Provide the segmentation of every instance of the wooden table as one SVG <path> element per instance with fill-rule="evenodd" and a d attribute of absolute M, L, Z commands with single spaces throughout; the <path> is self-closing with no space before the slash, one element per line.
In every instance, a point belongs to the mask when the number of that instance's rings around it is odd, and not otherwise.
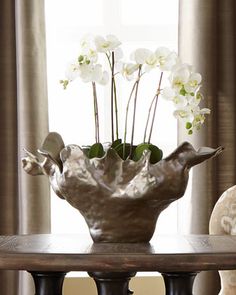
<path fill-rule="evenodd" d="M 102 243 L 96 244 L 92 243 L 90 239 L 83 239 L 78 235 L 45 235 L 0 236 L 0 269 L 5 270 L 26 270 L 32 274 L 35 283 L 36 295 L 60 295 L 62 291 L 63 280 L 67 272 L 74 271 L 86 271 L 95 280 L 99 295 L 126 295 L 132 293 L 128 286 L 130 278 L 134 276 L 137 271 L 156 271 L 161 273 L 164 279 L 167 295 L 191 295 L 193 282 L 197 273 L 204 270 L 223 270 L 236 269 L 236 236 L 213 236 L 203 235 L 181 236 L 158 236 L 155 241 L 148 244 L 118 244 Z"/>

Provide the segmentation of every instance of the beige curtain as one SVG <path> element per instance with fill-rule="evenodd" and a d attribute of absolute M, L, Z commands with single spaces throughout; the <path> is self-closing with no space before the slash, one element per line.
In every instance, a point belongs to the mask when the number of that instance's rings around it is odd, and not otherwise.
<path fill-rule="evenodd" d="M 24 154 L 23 146 L 32 151 L 36 151 L 48 131 L 47 104 L 46 68 L 45 47 L 44 6 L 44 0 L 1 0 L 0 25 L 1 30 L 0 47 L 0 140 L 1 167 L 0 172 L 0 235 L 34 233 L 45 233 L 50 231 L 50 208 L 49 187 L 47 179 L 42 177 L 30 177 L 21 169 L 21 158 Z M 33 294 L 25 280 L 20 280 L 18 272 L 2 271 L 0 275 L 0 284 L 1 294 L 13 295 L 20 294 Z"/>
<path fill-rule="evenodd" d="M 192 182 L 192 192 L 191 197 L 186 200 L 185 208 L 191 208 L 187 212 L 183 212 L 185 223 L 189 225 L 185 227 L 185 233 L 201 234 L 208 233 L 209 218 L 215 203 L 223 191 L 236 183 L 236 34 L 236 4 L 235 0 L 220 1 L 216 0 L 180 0 L 179 27 L 179 52 L 182 59 L 196 66 L 196 69 L 203 75 L 203 92 L 205 96 L 204 104 L 212 110 L 212 114 L 207 119 L 208 123 L 202 130 L 192 137 L 186 137 L 183 126 L 179 126 L 179 142 L 186 140 L 191 141 L 196 148 L 200 146 L 209 146 L 214 147 L 222 145 L 226 148 L 223 154 L 205 164 L 202 164 L 193 169 Z M 217 294 L 219 286 L 217 286 L 216 282 L 218 278 L 212 274 L 206 274 L 199 277 L 195 285 L 195 294 L 198 295 L 206 294 L 210 295 Z"/>

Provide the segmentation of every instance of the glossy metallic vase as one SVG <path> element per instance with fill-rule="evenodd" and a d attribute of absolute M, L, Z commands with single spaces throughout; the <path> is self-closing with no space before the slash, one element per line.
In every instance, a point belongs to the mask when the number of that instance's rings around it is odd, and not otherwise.
<path fill-rule="evenodd" d="M 60 135 L 56 133 L 50 133 L 38 152 L 46 158 L 41 163 L 36 156 L 27 151 L 27 157 L 22 160 L 24 169 L 31 175 L 48 174 L 53 189 L 58 196 L 66 200 L 74 207 L 79 210 L 87 222 L 93 242 L 149 242 L 155 230 L 156 222 L 159 215 L 169 204 L 183 196 L 187 185 L 189 169 L 193 166 L 220 153 L 223 149 L 200 148 L 197 152 L 187 141 L 178 147 L 171 155 L 155 164 L 149 163 L 150 153 L 146 150 L 138 163 L 131 160 L 122 160 L 112 148 L 108 149 L 104 157 L 89 159 L 78 145 L 69 145 L 65 147 Z"/>

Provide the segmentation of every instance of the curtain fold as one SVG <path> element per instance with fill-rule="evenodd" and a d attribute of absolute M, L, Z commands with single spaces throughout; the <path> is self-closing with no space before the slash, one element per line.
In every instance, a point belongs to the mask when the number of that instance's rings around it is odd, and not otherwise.
<path fill-rule="evenodd" d="M 37 150 L 48 131 L 47 97 L 45 39 L 44 12 L 44 1 L 30 0 L 1 0 L 0 25 L 1 30 L 0 49 L 0 122 L 1 126 L 0 131 L 0 149 L 2 157 L 1 163 L 0 192 L 0 235 L 34 233 L 45 233 L 50 232 L 50 197 L 48 181 L 43 177 L 31 177 L 26 174 L 21 167 L 21 159 L 24 155 L 23 147 L 31 151 Z M 19 274 L 15 272 L 1 271 L 0 276 L 1 293 L 9 295 L 26 294 L 34 294 L 27 279 L 21 279 L 19 285 Z"/>
<path fill-rule="evenodd" d="M 0 90 L 0 126 L 1 124 L 0 133 L 1 169 L 0 170 L 0 200 L 1 204 L 0 209 L 0 234 L 16 234 L 18 227 L 18 214 L 14 214 L 18 211 L 18 187 L 17 164 L 17 106 L 16 77 L 16 55 L 15 32 L 14 1 L 10 0 L 11 1 L 3 1 L 0 11 L 0 27 L 1 31 L 0 46 Z M 13 295 L 17 294 L 18 284 L 18 276 L 17 272 L 9 271 L 0 271 L 0 289 L 6 294 Z"/>
<path fill-rule="evenodd" d="M 180 233 L 186 233 L 201 234 L 208 233 L 209 218 L 215 203 L 223 191 L 235 184 L 236 180 L 236 100 L 236 58 L 235 54 L 236 50 L 235 36 L 236 28 L 236 5 L 234 0 L 223 1 L 209 0 L 180 0 L 179 21 L 179 53 L 182 60 L 194 65 L 198 71 L 202 74 L 203 80 L 204 106 L 210 108 L 212 113 L 206 120 L 207 122 L 200 132 L 196 132 L 194 136 L 186 136 L 183 126 L 179 125 L 179 142 L 186 140 L 192 142 L 195 147 L 206 146 L 214 147 L 222 145 L 226 150 L 219 156 L 208 162 L 200 165 L 193 169 L 192 174 L 192 189 L 191 196 L 186 196 L 180 205 L 181 219 L 185 221 L 180 224 Z M 217 294 L 219 286 L 214 282 L 219 279 L 213 274 L 201 275 L 195 285 L 195 295 L 205 294 L 212 295 Z M 190 210 L 183 210 L 187 208 Z"/>
<path fill-rule="evenodd" d="M 30 0 L 18 0 L 16 3 L 16 28 L 17 60 L 17 90 L 18 134 L 19 162 L 24 154 L 23 147 L 31 151 L 35 152 L 40 146 L 48 132 L 48 115 L 47 92 L 46 57 L 44 14 L 44 1 Z M 47 177 L 33 177 L 25 173 L 19 165 L 19 186 L 20 190 L 19 194 L 20 216 L 20 233 L 29 233 L 48 232 L 50 225 L 49 217 L 50 215 L 49 183 Z"/>

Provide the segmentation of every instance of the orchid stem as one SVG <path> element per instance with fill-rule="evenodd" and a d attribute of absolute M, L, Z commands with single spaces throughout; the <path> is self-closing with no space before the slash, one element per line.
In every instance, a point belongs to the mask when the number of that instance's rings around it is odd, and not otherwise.
<path fill-rule="evenodd" d="M 117 93 L 116 88 L 115 77 L 114 79 L 114 95 L 115 111 L 116 127 L 116 139 L 120 138 L 119 137 L 119 133 L 118 118 L 118 112 L 117 97 Z"/>
<path fill-rule="evenodd" d="M 137 80 L 136 80 L 132 88 L 128 101 L 126 107 L 125 123 L 124 137 L 123 150 L 123 158 L 125 158 L 125 149 L 126 141 L 127 133 L 128 117 L 129 107 L 132 96 L 137 84 Z"/>
<path fill-rule="evenodd" d="M 161 88 L 160 90 L 163 74 L 163 72 L 161 72 L 160 79 L 159 78 L 159 83 L 156 95 L 155 96 L 155 102 L 153 114 L 150 130 L 149 134 L 148 143 L 150 143 L 153 129 L 154 121 L 155 121 L 156 111 L 157 107 L 158 99 L 160 92 Z"/>
<path fill-rule="evenodd" d="M 146 140 L 147 131 L 150 118 L 152 108 L 157 95 L 155 93 L 155 95 L 152 100 L 149 108 L 148 115 L 145 128 L 143 142 L 144 144 Z"/>
<path fill-rule="evenodd" d="M 111 128 L 112 138 L 112 142 L 114 142 L 114 105 L 113 107 L 114 103 L 114 95 L 113 97 L 114 93 L 114 52 L 112 52 L 111 70 L 111 76 L 112 74 L 111 81 Z M 109 60 L 110 62 L 110 59 Z"/>
<path fill-rule="evenodd" d="M 134 102 L 133 115 L 132 130 L 131 137 L 130 150 L 129 157 L 131 156 L 133 144 L 134 138 L 135 123 L 136 113 L 137 99 L 139 83 L 140 82 L 141 70 L 142 66 L 141 65 L 139 66 L 137 82 L 135 91 Z"/>
<path fill-rule="evenodd" d="M 92 82 L 93 91 L 94 105 L 94 109 L 95 125 L 95 138 L 97 144 L 100 140 L 99 129 L 99 123 L 98 106 L 97 98 L 96 83 L 94 82 Z"/>
<path fill-rule="evenodd" d="M 117 94 L 116 83 L 115 79 L 114 68 L 115 61 L 114 52 L 112 52 L 111 58 L 112 56 L 112 60 L 111 62 L 110 57 L 106 52 L 106 56 L 108 60 L 111 71 L 112 78 L 111 85 L 111 116 L 112 134 L 112 143 L 114 140 L 114 108 L 115 110 L 115 114 L 116 132 L 116 139 L 120 138 L 119 137 L 119 134 L 118 129 L 119 131 L 118 117 L 118 113 Z"/>

